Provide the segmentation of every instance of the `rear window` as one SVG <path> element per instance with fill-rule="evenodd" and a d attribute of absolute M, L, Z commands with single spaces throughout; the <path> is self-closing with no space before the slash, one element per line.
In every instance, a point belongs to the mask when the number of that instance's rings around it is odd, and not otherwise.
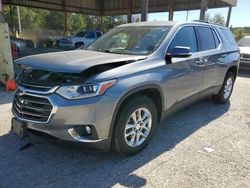
<path fill-rule="evenodd" d="M 220 28 L 222 29 L 220 29 L 223 34 L 225 37 L 228 43 L 233 46 L 237 46 L 237 43 L 236 43 L 232 34 L 230 30 L 228 29 Z"/>
<path fill-rule="evenodd" d="M 207 27 L 202 27 L 198 26 L 200 27 L 196 27 L 198 40 L 199 42 L 199 49 L 200 51 L 204 51 L 214 49 L 217 47 L 215 43 L 214 36 L 212 29 Z"/>
<path fill-rule="evenodd" d="M 97 38 L 101 37 L 102 33 L 101 35 L 101 32 L 97 32 Z"/>

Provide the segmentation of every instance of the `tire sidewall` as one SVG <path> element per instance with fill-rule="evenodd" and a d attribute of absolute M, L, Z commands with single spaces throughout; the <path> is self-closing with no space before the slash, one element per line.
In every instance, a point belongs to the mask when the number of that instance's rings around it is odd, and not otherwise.
<path fill-rule="evenodd" d="M 141 96 L 140 97 L 136 97 L 132 100 L 127 103 L 123 106 L 121 108 L 119 112 L 115 126 L 114 137 L 115 146 L 116 151 L 123 154 L 130 155 L 138 153 L 140 151 L 145 148 L 151 139 L 156 127 L 157 121 L 157 110 L 152 100 L 147 97 Z M 133 112 L 142 107 L 146 108 L 150 111 L 152 118 L 152 123 L 149 135 L 148 136 L 144 142 L 140 145 L 136 147 L 132 147 L 127 144 L 124 137 L 124 133 L 126 124 L 128 119 L 131 115 Z"/>
<path fill-rule="evenodd" d="M 218 95 L 214 96 L 216 98 L 214 98 L 217 103 L 224 104 L 228 102 L 229 102 L 229 100 L 233 91 L 235 81 L 235 77 L 233 73 L 232 72 L 228 72 L 225 78 L 222 86 L 220 91 Z M 224 97 L 224 93 L 225 93 L 224 91 L 226 83 L 229 77 L 230 78 L 231 78 L 233 82 L 232 84 L 232 88 L 230 94 L 226 100 Z"/>

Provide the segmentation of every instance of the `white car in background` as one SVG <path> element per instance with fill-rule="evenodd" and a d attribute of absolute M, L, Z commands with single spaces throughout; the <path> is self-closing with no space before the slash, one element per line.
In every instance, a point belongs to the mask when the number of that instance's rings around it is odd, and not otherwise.
<path fill-rule="evenodd" d="M 241 53 L 240 62 L 240 67 L 242 68 L 246 68 L 250 69 L 250 36 L 245 36 L 245 37 L 241 39 L 238 41 L 238 45 L 240 49 L 240 55 Z"/>
<path fill-rule="evenodd" d="M 101 36 L 102 36 L 102 32 L 98 31 L 81 31 L 83 32 L 79 32 L 77 35 L 73 36 L 65 37 L 60 39 L 59 42 L 59 47 L 65 49 L 70 49 L 68 50 L 76 49 L 82 47 L 86 47 L 90 45 L 92 43 L 98 38 Z"/>

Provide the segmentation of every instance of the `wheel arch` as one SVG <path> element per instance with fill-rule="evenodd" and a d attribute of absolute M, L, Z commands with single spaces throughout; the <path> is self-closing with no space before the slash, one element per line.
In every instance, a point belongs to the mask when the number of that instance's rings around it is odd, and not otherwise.
<path fill-rule="evenodd" d="M 229 67 L 227 71 L 228 72 L 226 73 L 231 72 L 234 74 L 235 79 L 236 79 L 238 72 L 238 67 L 235 65 L 233 65 Z"/>
<path fill-rule="evenodd" d="M 158 85 L 154 84 L 149 84 L 151 85 L 142 86 L 135 88 L 129 91 L 123 95 L 117 104 L 113 115 L 109 132 L 109 137 L 112 139 L 113 134 L 115 126 L 117 116 L 119 113 L 119 109 L 124 105 L 126 101 L 130 100 L 133 96 L 140 95 L 144 95 L 150 98 L 154 103 L 156 105 L 158 117 L 158 122 L 162 121 L 164 118 L 164 112 L 165 104 L 164 97 L 162 89 Z"/>

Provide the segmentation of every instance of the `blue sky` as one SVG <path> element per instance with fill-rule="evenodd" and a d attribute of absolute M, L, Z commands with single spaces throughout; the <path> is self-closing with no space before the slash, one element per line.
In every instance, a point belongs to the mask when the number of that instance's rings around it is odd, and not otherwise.
<path fill-rule="evenodd" d="M 231 19 L 230 23 L 233 27 L 250 26 L 250 0 L 238 0 L 237 6 L 232 9 Z M 168 15 L 167 11 L 162 13 L 150 13 L 149 16 L 149 21 L 157 20 L 158 21 L 164 21 L 168 20 Z M 208 9 L 207 14 L 208 12 L 211 17 L 213 17 L 213 15 L 217 13 L 221 13 L 224 17 L 226 21 L 227 16 L 228 8 L 220 8 L 218 9 Z M 187 11 L 178 11 L 174 12 L 174 21 L 185 21 L 186 19 Z M 195 10 L 193 11 L 189 11 L 188 21 L 189 20 L 194 20 L 199 19 L 199 10 Z"/>

